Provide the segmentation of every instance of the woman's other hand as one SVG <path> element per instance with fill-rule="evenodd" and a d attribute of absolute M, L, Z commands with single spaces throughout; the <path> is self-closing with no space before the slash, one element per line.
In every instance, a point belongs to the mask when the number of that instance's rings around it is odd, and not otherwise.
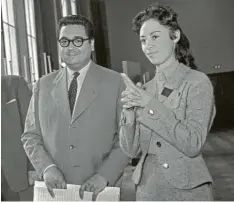
<path fill-rule="evenodd" d="M 122 97 L 121 101 L 123 105 L 123 108 L 128 109 L 136 107 L 144 108 L 149 102 L 153 97 L 144 90 L 142 88 L 142 84 L 140 83 L 139 82 L 136 86 L 126 74 L 122 73 L 121 75 L 125 83 L 126 87 L 125 91 L 122 92 Z"/>

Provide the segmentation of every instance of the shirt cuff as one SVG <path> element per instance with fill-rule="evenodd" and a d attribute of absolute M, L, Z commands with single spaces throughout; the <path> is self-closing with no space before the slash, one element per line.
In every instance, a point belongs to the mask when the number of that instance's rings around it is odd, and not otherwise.
<path fill-rule="evenodd" d="M 124 126 L 133 125 L 135 124 L 135 111 L 131 110 L 123 110 L 121 114 L 120 122 L 120 126 Z"/>
<path fill-rule="evenodd" d="M 43 174 L 51 167 L 58 167 L 54 164 L 52 164 L 48 166 L 44 169 Z"/>
<path fill-rule="evenodd" d="M 108 186 L 109 185 L 109 181 L 104 177 L 100 174 L 98 172 L 97 175 L 98 175 L 105 180 L 107 184 L 105 185 Z"/>

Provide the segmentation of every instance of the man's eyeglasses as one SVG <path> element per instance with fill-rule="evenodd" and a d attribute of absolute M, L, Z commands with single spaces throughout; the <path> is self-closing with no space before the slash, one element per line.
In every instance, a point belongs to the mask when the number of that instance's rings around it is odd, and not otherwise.
<path fill-rule="evenodd" d="M 81 47 L 83 45 L 84 41 L 89 40 L 89 38 L 83 39 L 85 38 L 78 37 L 80 38 L 76 38 L 71 40 L 66 38 L 62 38 L 58 40 L 62 48 L 63 47 L 68 47 L 71 41 L 73 44 L 73 45 L 77 47 Z"/>

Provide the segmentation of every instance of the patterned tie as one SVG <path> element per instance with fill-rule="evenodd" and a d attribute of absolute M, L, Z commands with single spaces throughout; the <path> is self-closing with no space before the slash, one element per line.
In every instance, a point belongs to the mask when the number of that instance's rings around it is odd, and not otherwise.
<path fill-rule="evenodd" d="M 78 72 L 73 73 L 74 76 L 71 82 L 68 93 L 69 101 L 70 106 L 71 114 L 73 114 L 73 111 L 76 99 L 77 89 L 78 86 L 77 81 L 77 77 L 78 77 L 80 73 Z"/>

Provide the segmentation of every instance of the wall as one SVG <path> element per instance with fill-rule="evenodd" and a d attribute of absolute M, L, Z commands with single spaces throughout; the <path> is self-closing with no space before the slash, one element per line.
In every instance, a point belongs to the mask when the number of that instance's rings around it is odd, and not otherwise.
<path fill-rule="evenodd" d="M 3 21 L 1 21 L 1 75 L 5 75 L 7 73 L 5 68 L 4 65 L 4 59 L 2 59 L 6 57 L 4 45 L 4 41 L 3 26 Z"/>
<path fill-rule="evenodd" d="M 192 51 L 196 59 L 196 62 L 200 70 L 206 73 L 213 73 L 234 71 L 234 42 L 233 38 L 234 32 L 234 22 L 233 24 L 234 14 L 233 10 L 234 6 L 234 0 L 160 0 L 157 2 L 162 2 L 173 7 L 179 14 L 179 22 L 183 30 L 189 39 L 192 47 Z M 154 0 L 105 0 L 110 50 L 111 64 L 111 68 L 117 71 L 122 71 L 121 61 L 126 60 L 135 61 L 140 63 L 144 71 L 148 71 L 153 72 L 154 68 L 152 66 L 147 60 L 141 51 L 140 44 L 137 36 L 132 31 L 132 18 L 143 8 L 155 2 Z M 221 68 L 217 69 L 213 67 L 220 64 Z"/>
<path fill-rule="evenodd" d="M 58 20 L 61 16 L 61 12 L 59 8 L 59 4 L 57 4 L 61 1 L 55 0 L 42 0 L 38 1 L 35 1 L 35 6 L 36 24 L 37 40 L 38 56 L 39 68 L 40 76 L 45 74 L 45 71 L 43 55 L 44 52 L 51 56 L 52 69 L 59 69 L 58 51 L 57 34 L 57 22 Z"/>
<path fill-rule="evenodd" d="M 25 76 L 26 74 L 24 66 L 24 57 L 26 57 L 27 63 L 28 65 L 29 63 L 28 42 L 27 38 L 26 25 L 26 18 L 24 10 L 24 1 L 22 0 L 17 0 L 19 1 L 14 1 L 14 8 L 16 17 L 15 19 L 15 23 L 17 31 L 16 34 L 17 34 L 17 38 L 21 40 L 17 40 L 18 56 L 19 56 L 18 60 L 19 62 L 19 74 Z M 24 78 L 29 78 L 30 75 L 28 75 Z"/>

